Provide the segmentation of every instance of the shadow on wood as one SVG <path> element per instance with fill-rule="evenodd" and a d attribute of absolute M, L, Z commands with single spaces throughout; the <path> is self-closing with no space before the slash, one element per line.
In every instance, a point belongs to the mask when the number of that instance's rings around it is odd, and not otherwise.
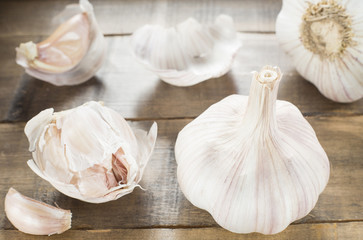
<path fill-rule="evenodd" d="M 87 92 L 87 96 L 95 96 L 97 101 L 97 97 L 104 88 L 102 80 L 95 76 L 86 82 L 76 86 L 64 86 L 60 87 L 34 78 L 26 74 L 24 74 L 17 90 L 10 109 L 7 115 L 7 121 L 13 122 L 21 120 L 28 121 L 36 114 L 45 109 L 49 108 L 53 108 L 57 111 L 66 110 L 63 106 L 71 106 L 70 108 L 78 106 L 78 104 L 74 104 L 74 102 L 78 103 L 79 101 L 74 101 L 74 98 L 82 98 L 83 93 Z M 52 101 L 51 99 L 57 95 L 62 97 L 62 101 Z M 49 101 L 43 101 L 39 104 L 33 102 L 38 98 L 44 99 L 49 99 Z M 32 105 L 32 113 L 28 111 Z M 83 102 L 89 101 L 87 98 Z"/>
<path fill-rule="evenodd" d="M 221 77 L 207 80 L 193 86 L 185 87 L 179 87 L 171 85 L 160 80 L 159 81 L 154 89 L 150 89 L 147 93 L 149 95 L 142 97 L 144 98 L 138 102 L 142 103 L 137 106 L 137 116 L 144 116 L 146 112 L 152 111 L 155 118 L 169 118 L 180 115 L 179 112 L 185 113 L 184 118 L 193 118 L 199 115 L 211 105 L 228 96 L 237 92 L 237 87 L 231 75 L 228 73 Z M 160 106 L 163 109 L 168 108 L 169 112 L 159 111 Z M 217 95 L 220 99 L 216 99 Z"/>

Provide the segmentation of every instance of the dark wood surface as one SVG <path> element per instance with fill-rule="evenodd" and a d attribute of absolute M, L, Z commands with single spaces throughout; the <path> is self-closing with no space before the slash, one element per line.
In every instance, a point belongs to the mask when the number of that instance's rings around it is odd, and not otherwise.
<path fill-rule="evenodd" d="M 297 74 L 289 59 L 279 47 L 274 32 L 274 22 L 281 5 L 281 1 L 265 0 L 227 0 L 179 1 L 175 0 L 93 1 L 97 17 L 102 28 L 107 35 L 108 49 L 107 60 L 95 77 L 82 85 L 70 87 L 56 87 L 26 75 L 23 69 L 15 63 L 15 48 L 19 43 L 31 40 L 35 42 L 45 38 L 54 28 L 50 20 L 71 1 L 18 0 L 20 1 L 0 1 L 0 197 L 0 239 L 39 239 L 15 230 L 5 216 L 3 200 L 9 187 L 13 187 L 25 195 L 50 204 L 56 204 L 73 212 L 72 229 L 63 234 L 50 237 L 56 239 L 121 239 L 165 239 L 359 239 L 363 234 L 363 100 L 348 104 L 335 103 L 323 97 L 314 86 Z M 259 69 L 266 64 L 279 65 L 284 73 L 284 78 L 280 85 L 278 98 L 289 101 L 298 106 L 314 129 L 331 162 L 331 176 L 327 187 L 320 197 L 316 206 L 308 216 L 295 222 L 280 234 L 269 236 L 258 234 L 236 235 L 220 228 L 208 213 L 195 207 L 186 200 L 179 188 L 176 177 L 176 164 L 173 150 L 177 133 L 189 122 L 212 104 L 231 94 L 248 94 L 252 71 Z M 26 121 L 45 108 L 53 107 L 58 111 L 77 106 L 89 100 L 101 101 L 121 114 L 135 127 L 147 129 L 154 120 L 159 124 L 159 135 L 154 153 L 147 167 L 141 184 L 146 190 L 137 189 L 132 193 L 116 201 L 102 204 L 91 204 L 72 199 L 58 192 L 48 183 L 38 177 L 27 167 L 26 161 L 32 157 L 28 150 L 28 143 L 23 132 Z M 180 88 L 166 84 L 133 60 L 129 50 L 129 33 L 146 23 L 174 24 L 190 16 L 209 24 L 220 12 L 229 14 L 234 18 L 244 44 L 237 56 L 231 71 L 221 78 L 212 79 L 192 87 Z"/>

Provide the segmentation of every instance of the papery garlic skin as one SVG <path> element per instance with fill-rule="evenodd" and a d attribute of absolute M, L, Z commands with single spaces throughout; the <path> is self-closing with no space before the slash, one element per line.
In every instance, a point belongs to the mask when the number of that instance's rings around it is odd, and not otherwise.
<path fill-rule="evenodd" d="M 178 135 L 175 147 L 175 155 L 178 166 L 177 171 L 179 185 L 186 198 L 194 205 L 209 212 L 218 224 L 230 231 L 237 233 L 259 232 L 265 234 L 274 234 L 282 231 L 292 222 L 305 216 L 312 210 L 328 181 L 330 171 L 328 158 L 317 138 L 313 129 L 295 106 L 288 102 L 276 100 L 281 74 L 279 69 L 267 66 L 259 73 L 255 73 L 250 92 L 250 97 L 239 95 L 232 95 L 211 106 L 204 112 L 180 131 Z"/>
<path fill-rule="evenodd" d="M 98 25 L 94 14 L 92 5 L 86 0 L 80 0 L 79 5 L 77 7 L 66 8 L 63 14 L 68 16 L 67 11 L 71 14 L 76 14 L 58 27 L 56 31 L 47 39 L 41 42 L 36 44 L 32 42 L 22 43 L 16 50 L 17 54 L 16 61 L 19 65 L 25 68 L 26 73 L 34 77 L 58 86 L 67 85 L 74 85 L 82 83 L 90 79 L 102 65 L 105 58 L 106 50 L 106 45 L 104 37 Z"/>
<path fill-rule="evenodd" d="M 70 211 L 61 209 L 35 200 L 22 195 L 13 188 L 10 188 L 5 198 L 5 211 L 6 215 L 9 220 L 18 230 L 28 234 L 39 235 L 47 235 L 58 234 L 62 233 L 71 228 L 71 219 L 72 215 Z"/>
<path fill-rule="evenodd" d="M 131 41 L 132 49 L 135 57 L 145 66 L 159 76 L 160 79 L 172 85 L 179 86 L 190 86 L 212 78 L 220 77 L 229 71 L 233 62 L 235 56 L 242 44 L 237 35 L 232 17 L 221 15 L 216 18 L 214 25 L 208 26 L 203 26 L 193 18 L 189 18 L 175 27 L 170 28 L 166 28 L 156 25 L 146 25 L 133 33 Z"/>
<path fill-rule="evenodd" d="M 153 124 L 148 134 L 144 131 L 137 129 L 133 131 L 128 124 L 118 113 L 96 102 L 89 102 L 76 108 L 61 112 L 54 113 L 54 109 L 46 109 L 33 118 L 26 124 L 25 131 L 30 145 L 29 149 L 32 153 L 34 159 L 28 161 L 29 167 L 38 175 L 49 182 L 57 189 L 68 196 L 92 203 L 100 203 L 115 200 L 133 191 L 141 179 L 145 167 L 151 155 L 157 136 L 157 123 Z"/>
<path fill-rule="evenodd" d="M 324 96 L 334 101 L 341 102 L 352 102 L 358 100 L 363 97 L 363 50 L 363 24 L 362 20 L 363 14 L 363 1 L 349 0 L 307 0 L 283 0 L 283 7 L 277 18 L 276 25 L 276 34 L 281 46 L 291 57 L 298 72 L 306 79 L 314 84 Z"/>

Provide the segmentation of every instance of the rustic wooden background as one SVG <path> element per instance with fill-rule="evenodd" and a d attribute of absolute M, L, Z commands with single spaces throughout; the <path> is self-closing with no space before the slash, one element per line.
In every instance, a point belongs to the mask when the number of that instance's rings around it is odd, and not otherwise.
<path fill-rule="evenodd" d="M 67 87 L 56 87 L 26 75 L 21 67 L 16 65 L 14 48 L 22 42 L 31 41 L 35 42 L 45 38 L 55 29 L 52 20 L 66 5 L 76 1 L 62 0 L 47 1 L 43 0 L 2 0 L 0 4 L 0 186 L 0 239 L 34 239 L 43 238 L 19 233 L 7 219 L 4 212 L 3 200 L 9 188 L 13 187 L 25 195 L 52 204 L 56 202 L 60 207 L 71 210 L 73 214 L 72 229 L 60 235 L 53 236 L 49 239 L 363 239 L 363 100 L 348 104 L 335 103 L 323 97 L 314 86 L 298 75 L 288 58 L 279 47 L 274 34 L 275 19 L 281 7 L 281 0 L 128 0 L 93 0 L 96 15 L 108 42 L 108 57 L 101 70 L 89 81 L 79 86 Z M 331 176 L 327 187 L 320 197 L 316 206 L 308 216 L 295 222 L 280 234 L 269 236 L 258 234 L 237 235 L 220 228 L 208 213 L 193 206 L 184 197 L 178 186 L 176 176 L 176 165 L 173 148 L 177 134 L 184 126 L 212 104 L 231 94 L 248 94 L 252 71 L 259 69 L 266 64 L 278 65 L 285 74 L 281 83 L 278 98 L 292 102 L 301 110 L 313 127 L 331 162 Z M 116 201 L 98 205 L 86 203 L 65 196 L 37 176 L 27 166 L 25 161 L 32 157 L 28 151 L 28 143 L 23 132 L 26 121 L 45 108 L 54 107 L 56 111 L 78 106 L 89 100 L 101 101 L 121 114 L 135 127 L 147 129 L 154 120 L 159 124 L 159 135 L 154 153 L 147 167 L 141 184 L 146 190 L 137 189 L 132 193 Z M 210 80 L 189 88 L 179 88 L 166 84 L 133 60 L 128 47 L 129 35 L 136 29 L 147 23 L 173 25 L 191 16 L 204 23 L 210 23 L 221 13 L 232 15 L 243 40 L 243 46 L 240 50 L 231 71 L 223 77 Z"/>

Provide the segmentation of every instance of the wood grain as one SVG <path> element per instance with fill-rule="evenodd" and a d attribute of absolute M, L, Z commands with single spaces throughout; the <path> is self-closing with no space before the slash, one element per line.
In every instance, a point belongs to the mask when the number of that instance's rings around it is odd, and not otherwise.
<path fill-rule="evenodd" d="M 49 184 L 37 176 L 27 167 L 26 162 L 32 156 L 27 152 L 28 144 L 23 131 L 24 123 L 10 124 L 0 124 L 0 141 L 3 143 L 0 148 L 0 196 L 4 196 L 11 186 L 27 196 L 52 204 L 56 201 L 63 209 L 71 209 L 73 213 L 72 230 L 87 229 L 149 228 L 154 227 L 213 227 L 217 225 L 208 213 L 195 207 L 186 200 L 179 188 L 176 177 L 176 164 L 173 150 L 177 134 L 190 120 L 158 120 L 159 133 L 155 151 L 147 167 L 141 184 L 146 190 L 137 189 L 132 193 L 116 201 L 98 205 L 82 202 L 65 196 L 57 191 Z M 297 222 L 299 223 L 313 223 L 363 220 L 363 191 L 361 185 L 363 181 L 363 163 L 361 159 L 363 152 L 362 146 L 363 140 L 363 116 L 353 116 L 351 117 L 307 117 L 308 121 L 312 124 L 322 145 L 328 154 L 331 164 L 331 176 L 327 187 L 320 197 L 316 206 L 309 215 Z M 14 229 L 2 211 L 0 217 L 0 229 Z M 133 127 L 146 129 L 152 122 L 145 121 L 131 122 Z M 3 209 L 3 202 L 0 200 L 0 209 Z"/>
<path fill-rule="evenodd" d="M 4 84 L 5 88 L 0 98 L 7 103 L 0 106 L 0 121 L 26 121 L 44 109 L 52 107 L 58 110 L 62 110 L 80 105 L 89 100 L 103 101 L 109 106 L 121 113 L 126 119 L 190 118 L 197 116 L 212 104 L 233 93 L 248 95 L 252 76 L 250 72 L 258 70 L 267 64 L 278 66 L 283 70 L 284 76 L 280 86 L 278 98 L 292 102 L 306 115 L 312 115 L 363 114 L 363 99 L 353 103 L 347 104 L 336 103 L 327 99 L 310 83 L 302 78 L 294 69 L 289 58 L 279 47 L 275 36 L 271 34 L 239 34 L 244 45 L 239 51 L 231 71 L 227 74 L 217 79 L 212 79 L 191 87 L 175 87 L 163 82 L 133 59 L 129 47 L 129 37 L 108 37 L 108 54 L 105 63 L 96 76 L 86 83 L 77 86 L 63 87 L 57 87 L 30 77 L 14 62 L 15 52 L 11 51 L 11 57 L 0 56 L 0 63 L 4 63 L 7 68 L 0 71 L 6 76 Z M 11 40 L 7 38 L 1 38 L 7 49 L 14 49 L 14 42 L 28 41 L 32 38 L 21 37 Z"/>
<path fill-rule="evenodd" d="M 20 43 L 30 41 L 39 42 L 53 32 L 58 25 L 56 17 L 68 3 L 77 3 L 77 0 L 2 0 L 0 4 L 0 202 L 0 209 L 4 209 L 4 199 L 9 187 L 13 187 L 25 195 L 52 205 L 56 203 L 61 207 L 73 211 L 72 229 L 60 235 L 54 235 L 51 239 L 181 239 L 213 239 L 267 239 L 271 240 L 284 239 L 304 240 L 317 239 L 363 239 L 363 100 L 348 104 L 335 103 L 323 97 L 314 86 L 299 76 L 290 60 L 279 46 L 274 33 L 276 17 L 281 8 L 281 0 L 127 0 L 91 0 L 100 26 L 107 37 L 108 51 L 105 63 L 98 73 L 89 81 L 78 86 L 68 87 L 56 87 L 25 74 L 23 69 L 15 63 L 15 49 Z M 314 128 L 321 143 L 328 155 L 331 165 L 331 174 L 329 182 L 314 209 L 305 217 L 293 223 L 283 233 L 267 236 L 255 233 L 242 235 L 237 235 L 220 228 L 206 211 L 196 208 L 185 198 L 178 185 L 176 175 L 177 167 L 174 156 L 174 145 L 178 132 L 187 124 L 212 104 L 231 94 L 241 94 L 248 95 L 252 71 L 258 70 L 266 64 L 279 66 L 285 75 L 280 85 L 278 98 L 292 102 L 300 109 Z M 28 150 L 28 142 L 23 132 L 25 122 L 45 108 L 53 107 L 58 111 L 78 106 L 89 100 L 102 101 L 128 119 L 132 127 L 148 129 L 154 119 L 159 124 L 159 132 L 155 149 L 140 185 L 147 190 L 138 189 L 116 201 L 102 204 L 92 204 L 69 198 L 56 190 L 30 170 L 25 162 L 32 157 Z M 174 87 L 163 82 L 133 59 L 129 47 L 130 34 L 145 24 L 175 25 L 191 16 L 202 23 L 210 25 L 221 12 L 233 17 L 243 45 L 237 55 L 231 71 L 223 77 L 210 80 L 188 88 Z M 6 217 L 4 211 L 0 211 L 0 240 L 14 239 L 25 240 L 49 238 L 24 234 L 16 230 Z"/>
<path fill-rule="evenodd" d="M 95 13 L 100 26 L 104 34 L 129 34 L 133 32 L 138 28 L 146 24 L 160 24 L 166 26 L 173 26 L 185 20 L 190 17 L 193 17 L 199 21 L 207 24 L 212 23 L 219 14 L 227 14 L 233 17 L 238 31 L 261 32 L 273 32 L 275 28 L 275 20 L 281 8 L 281 0 L 266 0 L 262 1 L 248 0 L 241 1 L 237 0 L 203 0 L 199 1 L 187 0 L 182 1 L 174 0 L 127 0 L 123 1 L 111 0 L 91 0 L 90 2 L 94 5 Z M 37 35 L 48 35 L 52 33 L 61 22 L 56 21 L 52 21 L 64 8 L 67 4 L 79 2 L 75 0 L 54 1 L 34 0 L 19 0 L 17 1 L 10 0 L 6 1 L 0 1 L 0 27 L 2 36 Z"/>
<path fill-rule="evenodd" d="M 181 229 L 164 228 L 158 229 L 115 229 L 93 230 L 70 230 L 60 235 L 53 235 L 52 239 L 87 239 L 102 240 L 106 239 L 110 240 L 115 239 L 131 240 L 138 239 L 161 240 L 159 239 L 167 240 L 171 239 L 176 240 L 220 240 L 224 239 L 247 240 L 279 240 L 283 239 L 306 240 L 330 240 L 351 239 L 358 240 L 362 239 L 363 231 L 363 223 L 359 222 L 352 222 L 348 223 L 337 223 L 309 224 L 295 225 L 289 226 L 286 230 L 281 233 L 273 235 L 264 235 L 256 233 L 250 234 L 235 234 L 219 228 L 203 228 Z M 49 236 L 33 236 L 25 234 L 15 230 L 0 230 L 0 239 L 13 239 L 22 240 L 45 239 L 49 239 Z"/>

